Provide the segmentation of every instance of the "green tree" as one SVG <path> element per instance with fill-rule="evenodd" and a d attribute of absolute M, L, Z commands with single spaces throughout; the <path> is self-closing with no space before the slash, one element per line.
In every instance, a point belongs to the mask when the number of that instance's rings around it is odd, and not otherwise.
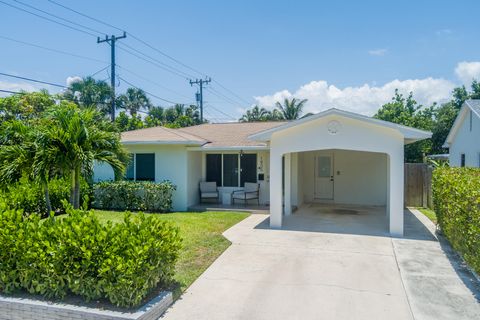
<path fill-rule="evenodd" d="M 40 117 L 44 111 L 55 104 L 54 98 L 45 90 L 40 90 L 42 91 L 29 93 L 25 92 L 0 99 L 0 122 L 17 119 L 18 120 L 26 121 Z"/>
<path fill-rule="evenodd" d="M 47 210 L 47 216 L 52 210 L 48 186 L 50 179 L 56 172 L 56 154 L 52 153 L 52 149 L 50 144 L 50 140 L 45 137 L 45 123 L 37 121 L 33 126 L 31 122 L 15 120 L 11 120 L 3 123 L 0 129 L 2 136 L 7 138 L 0 147 L 0 184 L 4 189 L 10 184 L 19 181 L 22 176 L 26 176 L 30 181 L 40 183 L 43 189 Z"/>
<path fill-rule="evenodd" d="M 65 92 L 62 98 L 75 102 L 79 106 L 87 108 L 94 107 L 104 115 L 111 113 L 111 104 L 112 90 L 108 83 L 101 80 L 97 80 L 92 77 L 86 77 L 81 80 L 73 82 Z"/>
<path fill-rule="evenodd" d="M 459 110 L 455 106 L 453 102 L 448 102 L 436 108 L 435 113 L 435 121 L 432 130 L 432 147 L 431 154 L 441 154 L 447 151 L 443 146 L 443 145 L 456 118 Z"/>
<path fill-rule="evenodd" d="M 151 103 L 145 92 L 143 90 L 135 88 L 128 88 L 125 94 L 120 95 L 117 100 L 118 102 L 117 104 L 118 108 L 122 108 L 128 111 L 132 117 L 136 117 L 138 111 L 147 110 L 151 109 Z"/>
<path fill-rule="evenodd" d="M 283 104 L 279 102 L 276 102 L 276 107 L 281 114 L 283 120 L 295 120 L 300 118 L 302 114 L 303 108 L 305 104 L 308 100 L 307 99 L 299 100 L 295 98 L 289 99 L 285 98 Z"/>
<path fill-rule="evenodd" d="M 257 106 L 256 104 L 255 106 L 245 112 L 245 114 L 238 120 L 241 122 L 256 122 L 267 121 L 271 120 L 271 112 L 262 107 Z"/>
<path fill-rule="evenodd" d="M 65 172 L 69 172 L 72 181 L 70 202 L 74 208 L 78 208 L 80 203 L 80 177 L 82 173 L 86 175 L 92 175 L 94 162 L 95 161 L 106 163 L 112 166 L 117 177 L 121 175 L 125 169 L 125 165 L 128 161 L 128 154 L 120 142 L 120 137 L 115 127 L 115 125 L 105 119 L 97 110 L 90 108 L 79 109 L 75 104 L 64 101 L 54 108 L 47 111 L 46 120 L 49 124 L 46 128 L 44 139 L 48 140 L 51 149 L 50 153 L 56 160 L 57 165 Z"/>
<path fill-rule="evenodd" d="M 426 107 L 418 104 L 413 98 L 413 94 L 411 92 L 406 98 L 396 90 L 391 102 L 383 105 L 374 116 L 375 118 L 424 130 L 432 130 L 434 123 L 434 115 L 436 106 Z M 405 162 L 423 162 L 424 156 L 430 153 L 432 148 L 432 141 L 429 139 L 410 144 L 405 146 Z"/>
<path fill-rule="evenodd" d="M 149 114 L 145 117 L 144 122 L 146 127 L 150 127 L 159 126 L 163 125 L 164 121 L 164 108 L 159 106 L 151 107 L 148 113 Z"/>
<path fill-rule="evenodd" d="M 137 115 L 129 117 L 127 113 L 123 111 L 115 118 L 115 122 L 116 124 L 118 129 L 122 132 L 140 129 L 145 127 L 145 125 L 140 116 L 137 116 Z"/>

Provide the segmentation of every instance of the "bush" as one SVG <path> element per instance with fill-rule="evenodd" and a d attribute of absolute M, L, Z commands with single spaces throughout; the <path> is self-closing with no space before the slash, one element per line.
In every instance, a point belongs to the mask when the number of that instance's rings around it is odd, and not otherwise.
<path fill-rule="evenodd" d="M 112 304 L 122 307 L 130 307 L 138 305 L 152 290 L 160 285 L 166 286 L 171 281 L 181 242 L 177 229 L 169 224 L 143 214 L 132 216 L 127 213 L 123 223 L 102 225 L 92 212 L 67 209 L 69 215 L 63 218 L 48 218 L 42 221 L 38 215 L 24 216 L 21 210 L 6 209 L 5 205 L 0 205 L 0 282 L 0 291 L 7 293 L 23 290 L 49 298 L 61 299 L 70 294 L 78 295 L 89 301 L 93 299 L 108 299 Z"/>
<path fill-rule="evenodd" d="M 173 192 L 177 189 L 170 181 L 165 181 L 161 183 L 145 182 L 117 181 L 112 182 L 102 182 L 95 184 L 93 188 L 94 200 L 92 204 L 94 208 L 109 210 L 128 210 L 137 211 L 160 212 L 166 212 L 171 211 L 172 207 Z"/>
<path fill-rule="evenodd" d="M 433 178 L 433 193 L 435 210 L 440 228 L 443 233 L 450 242 L 455 250 L 459 252 L 470 266 L 478 273 L 480 273 L 480 170 L 475 168 L 439 168 L 434 171 Z"/>
<path fill-rule="evenodd" d="M 18 182 L 7 186 L 5 191 L 0 194 L 0 198 L 9 208 L 22 210 L 25 214 L 39 213 L 43 216 L 45 216 L 46 206 L 43 187 L 39 184 L 24 177 Z M 64 179 L 52 179 L 49 183 L 49 193 L 52 210 L 57 213 L 65 213 L 65 208 L 62 201 L 66 200 L 69 201 L 71 184 L 69 177 Z M 85 180 L 81 178 L 81 186 L 82 194 L 88 198 L 89 200 L 92 196 L 91 188 Z"/>

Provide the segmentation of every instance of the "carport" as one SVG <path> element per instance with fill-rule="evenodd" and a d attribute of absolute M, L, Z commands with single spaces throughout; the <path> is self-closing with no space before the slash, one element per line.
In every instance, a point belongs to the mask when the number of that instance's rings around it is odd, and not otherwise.
<path fill-rule="evenodd" d="M 385 207 L 388 232 L 394 236 L 403 236 L 403 173 L 404 145 L 430 137 L 432 133 L 336 109 L 329 110 L 250 136 L 252 140 L 269 142 L 270 149 L 270 228 L 281 228 L 284 216 L 292 215 L 292 209 L 307 204 L 356 205 Z"/>

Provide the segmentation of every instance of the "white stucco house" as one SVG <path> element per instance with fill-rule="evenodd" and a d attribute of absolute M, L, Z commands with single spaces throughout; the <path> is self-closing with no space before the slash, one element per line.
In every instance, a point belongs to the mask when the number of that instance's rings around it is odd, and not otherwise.
<path fill-rule="evenodd" d="M 216 181 L 221 195 L 220 202 L 229 203 L 231 191 L 242 188 L 244 182 L 257 182 L 260 186 L 260 203 L 270 207 L 270 227 L 281 228 L 284 215 L 290 215 L 293 208 L 309 203 L 319 202 L 376 206 L 384 206 L 388 219 L 388 229 L 392 235 L 403 235 L 404 145 L 430 137 L 432 133 L 336 109 L 328 110 L 296 121 L 286 122 L 230 123 L 206 124 L 178 129 L 159 127 L 130 131 L 122 134 L 122 142 L 132 154 L 133 161 L 127 173 L 128 179 L 160 181 L 171 180 L 177 187 L 174 199 L 174 210 L 184 211 L 199 202 L 199 181 Z M 95 169 L 95 181 L 113 179 L 112 169 L 99 164 Z"/>
<path fill-rule="evenodd" d="M 451 167 L 480 167 L 480 99 L 468 100 L 463 104 L 451 129 L 445 141 L 444 147 L 449 148 L 449 162 Z"/>

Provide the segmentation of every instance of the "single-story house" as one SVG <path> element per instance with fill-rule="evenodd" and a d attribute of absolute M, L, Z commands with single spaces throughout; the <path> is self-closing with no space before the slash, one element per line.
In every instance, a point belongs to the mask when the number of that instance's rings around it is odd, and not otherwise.
<path fill-rule="evenodd" d="M 199 182 L 204 181 L 216 181 L 221 197 L 220 201 L 228 202 L 232 191 L 241 188 L 246 181 L 260 184 L 260 203 L 270 207 L 270 227 L 281 228 L 283 216 L 291 214 L 294 207 L 298 207 L 305 203 L 319 202 L 377 206 L 385 206 L 389 221 L 389 230 L 392 235 L 402 235 L 403 231 L 404 145 L 430 137 L 431 133 L 349 112 L 336 109 L 330 109 L 299 120 L 287 122 L 222 123 L 206 124 L 177 129 L 157 127 L 126 132 L 122 134 L 122 142 L 132 154 L 134 160 L 127 173 L 128 179 L 157 181 L 170 180 L 178 187 L 174 199 L 174 210 L 184 211 L 189 207 L 199 203 Z M 95 181 L 113 179 L 113 171 L 105 165 L 95 167 Z"/>
<path fill-rule="evenodd" d="M 449 162 L 451 167 L 480 167 L 480 99 L 468 100 L 464 102 L 445 141 L 444 147 L 449 149 Z"/>

